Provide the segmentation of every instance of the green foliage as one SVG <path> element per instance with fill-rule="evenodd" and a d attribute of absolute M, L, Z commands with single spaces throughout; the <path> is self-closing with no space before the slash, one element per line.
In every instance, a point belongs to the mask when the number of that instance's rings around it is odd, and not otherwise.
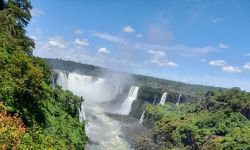
<path fill-rule="evenodd" d="M 78 109 L 82 98 L 73 95 L 72 92 L 66 91 L 67 92 L 62 91 L 60 87 L 56 87 L 53 93 L 54 97 L 48 101 L 44 101 L 43 107 L 43 111 L 45 115 L 46 120 L 44 126 L 35 125 L 29 128 L 29 131 L 22 137 L 22 141 L 20 147 L 22 149 L 42 149 L 46 148 L 53 149 L 83 149 L 87 139 L 85 131 L 85 123 L 80 123 L 79 120 Z M 77 106 L 72 103 L 66 103 L 70 100 L 76 100 Z M 67 109 L 69 108 L 74 108 L 71 110 Z"/>
<path fill-rule="evenodd" d="M 63 108 L 63 110 L 67 112 L 73 117 L 79 116 L 78 115 L 78 109 L 80 108 L 82 101 L 83 103 L 83 99 L 82 97 L 80 98 L 77 96 L 73 95 L 73 93 L 72 92 L 67 90 L 68 91 L 62 91 L 62 89 L 58 86 L 57 86 L 54 91 L 54 96 L 58 105 L 60 105 L 61 108 Z"/>
<path fill-rule="evenodd" d="M 169 149 L 179 149 L 177 148 L 186 149 L 250 149 L 250 136 L 249 138 L 250 121 L 245 117 L 247 117 L 241 110 L 246 107 L 245 103 L 249 103 L 250 94 L 236 89 L 226 91 L 221 91 L 216 93 L 212 92 L 207 93 L 207 99 L 206 104 L 182 104 L 178 106 L 168 103 L 163 106 L 159 105 L 146 105 L 146 113 L 145 120 L 154 120 L 154 124 L 153 128 L 156 139 L 161 144 L 162 148 Z M 210 105 L 211 101 L 223 102 L 223 107 L 219 107 L 214 105 Z"/>
<path fill-rule="evenodd" d="M 61 149 L 83 149 L 87 138 L 85 132 L 85 123 L 80 123 L 78 108 L 83 100 L 68 91 L 62 91 L 58 86 L 52 91 L 51 84 L 51 74 L 50 69 L 48 66 L 42 59 L 32 56 L 32 48 L 34 48 L 34 44 L 33 40 L 26 36 L 26 32 L 24 28 L 27 26 L 28 22 L 31 18 L 30 9 L 31 11 L 31 5 L 29 0 L 0 0 L 0 105 L 4 104 L 4 111 L 0 110 L 0 118 L 1 122 L 0 127 L 0 147 L 4 149 Z M 18 118 L 16 114 L 20 114 Z"/>

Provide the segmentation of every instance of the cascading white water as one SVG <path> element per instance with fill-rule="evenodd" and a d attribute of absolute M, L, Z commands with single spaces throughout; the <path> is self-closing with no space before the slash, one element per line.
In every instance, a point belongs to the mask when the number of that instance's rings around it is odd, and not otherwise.
<path fill-rule="evenodd" d="M 61 86 L 63 90 L 67 90 L 68 86 L 67 84 L 68 82 L 67 74 L 64 72 L 58 72 L 58 77 L 56 83 L 56 84 Z"/>
<path fill-rule="evenodd" d="M 86 124 L 86 132 L 89 138 L 99 144 L 87 144 L 86 149 L 89 150 L 109 150 L 113 149 L 122 150 L 127 149 L 125 150 L 130 150 L 130 146 L 128 142 L 122 137 L 121 127 L 119 122 L 105 115 L 104 110 L 101 106 L 100 102 L 108 101 L 115 97 L 116 94 L 123 90 L 122 85 L 112 79 L 108 79 L 96 78 L 90 76 L 82 75 L 74 73 L 66 73 L 58 70 L 58 77 L 56 83 L 61 86 L 65 90 L 70 90 L 75 94 L 84 98 L 84 104 L 82 103 L 79 109 L 80 114 L 79 118 L 81 122 L 87 119 L 89 124 Z M 131 95 L 136 94 L 132 90 L 130 94 Z M 86 116 L 84 115 L 86 110 Z"/>
<path fill-rule="evenodd" d="M 123 102 L 119 111 L 117 112 L 120 114 L 124 115 L 128 115 L 131 109 L 131 108 L 133 101 L 137 99 L 138 91 L 139 91 L 139 87 L 137 86 L 131 86 L 127 97 L 124 102 Z"/>
<path fill-rule="evenodd" d="M 140 118 L 139 123 L 142 124 L 145 116 L 145 112 L 144 110 Z"/>
<path fill-rule="evenodd" d="M 88 76 L 83 76 L 76 74 L 72 73 L 68 73 L 68 77 L 66 72 L 58 72 L 58 75 L 57 84 L 61 86 L 63 90 L 69 90 L 73 92 L 75 94 L 79 96 L 83 96 L 81 92 L 81 89 L 88 84 L 90 84 L 92 81 L 92 77 Z M 82 123 L 83 120 L 86 120 L 84 108 L 84 106 L 82 102 L 81 107 L 79 110 L 79 119 Z"/>
<path fill-rule="evenodd" d="M 180 101 L 181 95 L 180 93 L 176 104 L 178 106 Z"/>
<path fill-rule="evenodd" d="M 80 122 L 84 122 L 82 121 L 86 120 L 86 117 L 84 109 L 84 105 L 82 102 L 81 107 L 79 110 L 79 116 Z"/>
<path fill-rule="evenodd" d="M 61 86 L 63 90 L 68 90 L 72 91 L 75 95 L 81 96 L 85 99 L 86 103 L 92 104 L 98 102 L 108 101 L 115 97 L 115 96 L 123 90 L 121 83 L 117 82 L 117 83 L 112 82 L 112 80 L 102 79 L 104 78 L 98 78 L 94 79 L 92 76 L 82 75 L 74 73 L 68 73 L 60 71 L 56 71 L 58 72 L 58 77 L 56 83 Z"/>
<path fill-rule="evenodd" d="M 164 105 L 167 97 L 168 95 L 168 93 L 166 92 L 164 92 L 161 98 L 160 103 L 162 105 Z"/>

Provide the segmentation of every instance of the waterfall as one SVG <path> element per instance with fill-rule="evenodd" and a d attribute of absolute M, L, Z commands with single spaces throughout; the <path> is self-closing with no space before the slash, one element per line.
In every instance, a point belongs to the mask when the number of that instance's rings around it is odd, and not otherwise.
<path fill-rule="evenodd" d="M 180 93 L 176 104 L 178 106 L 180 101 L 181 95 Z"/>
<path fill-rule="evenodd" d="M 111 79 L 106 79 L 93 77 L 91 76 L 83 75 L 75 73 L 69 73 L 62 71 L 56 71 L 58 75 L 57 79 L 55 82 L 56 84 L 61 86 L 63 90 L 68 90 L 72 91 L 75 95 L 81 96 L 85 99 L 84 104 L 85 105 L 94 105 L 101 102 L 108 101 L 112 99 L 123 90 L 122 84 L 119 82 L 114 81 Z M 80 115 L 82 115 L 80 119 L 83 119 L 85 115 L 84 116 L 84 111 L 83 104 L 81 104 L 82 109 L 81 107 Z M 131 96 L 133 96 L 133 93 L 130 93 Z M 137 97 L 137 92 L 136 95 Z"/>
<path fill-rule="evenodd" d="M 156 95 L 155 95 L 153 103 L 154 105 L 156 102 Z"/>
<path fill-rule="evenodd" d="M 54 91 L 55 87 L 54 76 L 52 74 L 51 78 L 52 84 L 52 88 Z"/>
<path fill-rule="evenodd" d="M 81 96 L 85 99 L 86 103 L 88 103 L 92 104 L 96 102 L 99 102 L 108 101 L 115 97 L 121 90 L 122 92 L 122 87 L 121 83 L 118 83 L 111 80 L 112 79 L 95 78 L 91 76 L 76 74 L 78 73 L 68 73 L 60 71 L 57 71 L 58 75 L 58 77 L 56 83 L 57 84 L 61 86 L 63 90 L 68 90 L 72 91 L 75 95 Z"/>
<path fill-rule="evenodd" d="M 144 110 L 140 118 L 139 123 L 142 124 L 144 119 L 145 113 L 145 112 Z"/>
<path fill-rule="evenodd" d="M 79 110 L 79 118 L 80 122 L 83 122 L 83 120 L 86 120 L 86 114 L 85 116 L 84 106 L 82 102 L 81 105 L 81 106 Z"/>
<path fill-rule="evenodd" d="M 138 86 L 131 86 L 127 97 L 123 103 L 122 104 L 120 109 L 118 113 L 125 115 L 128 115 L 131 109 L 131 108 L 133 101 L 137 99 L 138 92 L 139 88 Z"/>
<path fill-rule="evenodd" d="M 121 80 L 123 79 L 117 78 L 115 81 L 114 78 L 109 76 L 106 78 L 101 78 L 84 75 L 82 75 L 75 73 L 67 73 L 63 71 L 56 71 L 55 82 L 55 84 L 61 85 L 63 89 L 72 91 L 74 94 L 79 96 L 82 98 L 81 103 L 78 110 L 79 112 L 79 121 L 83 122 L 87 119 L 87 123 L 85 127 L 87 136 L 92 139 L 99 144 L 87 144 L 85 148 L 89 150 L 110 149 L 130 149 L 130 144 L 120 135 L 124 135 L 121 130 L 120 123 L 105 114 L 106 109 L 103 104 L 108 101 L 112 100 L 112 98 L 118 94 L 123 91 L 123 87 L 124 83 Z"/>
<path fill-rule="evenodd" d="M 167 97 L 168 95 L 168 93 L 166 92 L 164 92 L 161 98 L 160 103 L 162 105 L 164 105 Z"/>
<path fill-rule="evenodd" d="M 66 73 L 64 72 L 58 72 L 58 77 L 56 83 L 56 84 L 61 86 L 63 90 L 67 90 L 68 86 L 67 83 L 68 79 Z"/>

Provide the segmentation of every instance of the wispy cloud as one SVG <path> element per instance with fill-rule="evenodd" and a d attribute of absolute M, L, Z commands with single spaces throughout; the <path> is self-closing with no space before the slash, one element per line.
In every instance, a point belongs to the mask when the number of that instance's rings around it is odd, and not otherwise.
<path fill-rule="evenodd" d="M 122 31 L 128 33 L 132 33 L 136 32 L 136 30 L 130 26 L 128 25 L 124 27 L 123 26 Z"/>
<path fill-rule="evenodd" d="M 80 39 L 79 38 L 75 39 L 72 43 L 76 46 L 74 47 L 80 48 L 84 48 L 89 46 L 89 44 L 88 39 Z"/>
<path fill-rule="evenodd" d="M 73 31 L 73 34 L 78 35 L 82 35 L 83 33 L 83 31 L 79 29 L 77 29 Z"/>
<path fill-rule="evenodd" d="M 250 70 L 250 62 L 248 62 L 244 64 L 243 67 L 244 69 L 249 70 Z"/>
<path fill-rule="evenodd" d="M 155 64 L 161 67 L 176 67 L 179 66 L 175 63 L 171 61 L 163 60 L 151 59 L 150 58 L 149 63 Z"/>
<path fill-rule="evenodd" d="M 33 17 L 38 16 L 45 14 L 45 12 L 44 11 L 37 8 L 33 8 L 31 11 L 31 14 Z"/>
<path fill-rule="evenodd" d="M 209 62 L 209 65 L 221 67 L 221 70 L 228 73 L 241 73 L 242 71 L 243 70 L 239 67 L 231 66 L 232 65 L 227 65 L 227 64 L 225 60 L 213 60 Z"/>
<path fill-rule="evenodd" d="M 209 62 L 210 65 L 215 66 L 220 66 L 221 67 L 226 65 L 226 61 L 222 60 L 213 60 Z"/>
<path fill-rule="evenodd" d="M 98 53 L 105 54 L 111 53 L 112 52 L 108 50 L 104 47 L 100 48 L 97 50 Z"/>
<path fill-rule="evenodd" d="M 230 48 L 230 46 L 223 43 L 219 43 L 219 48 L 224 49 Z"/>
<path fill-rule="evenodd" d="M 247 53 L 246 56 L 250 57 L 250 53 Z"/>
<path fill-rule="evenodd" d="M 166 52 L 162 51 L 156 51 L 150 50 L 149 49 L 148 54 L 150 54 L 150 59 L 145 61 L 147 63 L 155 64 L 156 65 L 162 67 L 175 67 L 179 66 L 175 63 L 176 62 L 170 61 L 166 58 L 167 53 L 166 55 Z"/>
<path fill-rule="evenodd" d="M 118 36 L 112 35 L 108 33 L 104 33 L 92 32 L 92 36 L 93 35 L 97 37 L 101 38 L 108 41 L 120 44 L 125 44 L 128 42 L 122 38 Z"/>
<path fill-rule="evenodd" d="M 170 30 L 167 29 L 169 28 L 165 26 L 161 26 L 156 24 L 151 24 L 150 26 L 149 24 L 148 31 L 148 37 L 151 43 L 163 45 L 169 44 L 173 42 L 174 38 L 174 36 Z"/>
<path fill-rule="evenodd" d="M 219 18 L 214 18 L 210 19 L 210 22 L 214 23 L 218 23 L 226 21 L 225 20 L 225 19 L 221 17 L 217 17 Z"/>
<path fill-rule="evenodd" d="M 229 73 L 241 73 L 242 71 L 239 67 L 229 66 L 226 66 L 222 67 L 222 70 Z"/>
<path fill-rule="evenodd" d="M 92 35 L 108 41 L 111 42 L 122 45 L 123 46 L 136 49 L 140 49 L 148 51 L 149 50 L 160 50 L 168 52 L 169 54 L 173 54 L 185 57 L 193 58 L 194 57 L 200 57 L 216 51 L 217 51 L 217 49 L 211 46 L 195 47 L 190 47 L 185 45 L 177 44 L 157 45 L 159 44 L 143 43 L 134 41 L 130 41 L 123 38 L 119 36 L 107 33 L 91 32 Z"/>
<path fill-rule="evenodd" d="M 56 36 L 54 37 L 49 37 L 47 41 L 43 47 L 43 48 L 48 49 L 52 49 L 57 48 L 62 49 L 67 48 L 65 47 L 69 44 L 62 38 L 64 37 Z"/>
<path fill-rule="evenodd" d="M 157 50 L 159 51 L 157 51 L 149 50 L 148 53 L 151 54 L 153 58 L 158 59 L 164 58 L 166 56 L 166 52 L 162 51 Z"/>
<path fill-rule="evenodd" d="M 42 34 L 42 29 L 38 27 L 34 28 L 34 32 L 33 30 L 34 34 Z"/>

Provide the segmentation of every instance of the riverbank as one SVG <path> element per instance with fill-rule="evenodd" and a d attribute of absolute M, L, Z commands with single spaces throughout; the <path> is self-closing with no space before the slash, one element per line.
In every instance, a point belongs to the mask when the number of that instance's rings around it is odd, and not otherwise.
<path fill-rule="evenodd" d="M 123 134 L 125 139 L 130 143 L 132 149 L 139 150 L 157 150 L 160 148 L 154 143 L 153 139 L 153 135 L 151 130 L 145 127 L 140 124 L 138 119 L 127 116 L 115 114 L 105 113 L 108 116 L 120 122 L 121 126 L 121 130 Z"/>

